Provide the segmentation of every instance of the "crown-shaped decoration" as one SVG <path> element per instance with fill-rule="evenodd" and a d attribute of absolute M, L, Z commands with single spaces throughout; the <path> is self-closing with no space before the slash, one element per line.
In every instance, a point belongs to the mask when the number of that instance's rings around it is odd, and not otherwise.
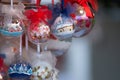
<path fill-rule="evenodd" d="M 25 63 L 17 63 L 12 65 L 11 65 L 8 71 L 10 77 L 13 78 L 27 78 L 31 76 L 32 74 L 32 69 L 30 65 Z"/>

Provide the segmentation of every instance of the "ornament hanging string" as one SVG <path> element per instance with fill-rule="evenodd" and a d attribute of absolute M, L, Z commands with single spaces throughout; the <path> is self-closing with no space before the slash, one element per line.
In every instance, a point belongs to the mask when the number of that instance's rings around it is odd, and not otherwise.
<path fill-rule="evenodd" d="M 28 54 L 28 37 L 29 36 L 25 35 L 25 41 L 26 51 Z"/>
<path fill-rule="evenodd" d="M 64 0 L 61 0 L 61 11 L 63 14 L 64 4 Z"/>
<path fill-rule="evenodd" d="M 11 10 L 13 10 L 13 0 L 11 0 Z M 11 24 L 12 20 L 12 16 L 10 14 L 10 19 L 9 21 Z"/>
<path fill-rule="evenodd" d="M 37 53 L 40 54 L 40 44 L 37 44 Z M 41 0 L 37 0 L 36 6 L 38 7 L 38 10 L 40 5 Z"/>
<path fill-rule="evenodd" d="M 61 13 L 67 16 L 70 16 L 68 15 L 69 13 L 67 11 L 67 7 L 65 5 L 65 0 L 61 0 Z M 61 15 L 60 14 L 60 16 L 61 16 Z"/>
<path fill-rule="evenodd" d="M 38 8 L 40 5 L 41 0 L 37 0 L 36 5 Z"/>
<path fill-rule="evenodd" d="M 11 0 L 11 7 L 13 10 L 13 0 Z"/>
<path fill-rule="evenodd" d="M 54 0 L 52 0 L 52 5 L 54 8 Z"/>
<path fill-rule="evenodd" d="M 41 45 L 42 44 L 37 44 L 37 53 L 40 54 L 41 52 L 40 48 L 42 47 L 40 47 Z"/>
<path fill-rule="evenodd" d="M 20 37 L 20 49 L 19 47 L 20 56 L 22 56 L 22 34 Z"/>

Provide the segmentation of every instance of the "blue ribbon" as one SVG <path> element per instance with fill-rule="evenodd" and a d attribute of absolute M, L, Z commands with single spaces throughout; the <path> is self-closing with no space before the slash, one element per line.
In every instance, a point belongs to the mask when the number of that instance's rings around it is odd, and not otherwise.
<path fill-rule="evenodd" d="M 61 13 L 65 16 L 69 16 L 67 9 L 69 9 L 67 7 L 68 5 L 67 3 L 67 6 L 64 7 L 64 3 L 65 5 L 64 0 L 61 0 Z"/>
<path fill-rule="evenodd" d="M 62 8 L 61 12 L 63 13 L 64 9 L 64 0 L 61 0 L 61 8 Z"/>

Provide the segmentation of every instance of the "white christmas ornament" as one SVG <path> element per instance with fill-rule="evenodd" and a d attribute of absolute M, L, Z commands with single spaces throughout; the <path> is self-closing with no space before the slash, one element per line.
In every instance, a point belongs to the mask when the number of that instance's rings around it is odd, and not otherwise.
<path fill-rule="evenodd" d="M 41 54 L 38 54 L 33 51 L 33 53 L 28 53 L 30 54 L 29 57 L 31 57 L 29 61 L 31 63 L 33 70 L 33 75 L 32 80 L 42 80 L 46 79 L 47 80 L 51 80 L 52 77 L 53 80 L 57 80 L 58 71 L 55 67 L 56 63 L 56 59 L 54 55 L 52 55 L 50 51 L 41 52 Z"/>

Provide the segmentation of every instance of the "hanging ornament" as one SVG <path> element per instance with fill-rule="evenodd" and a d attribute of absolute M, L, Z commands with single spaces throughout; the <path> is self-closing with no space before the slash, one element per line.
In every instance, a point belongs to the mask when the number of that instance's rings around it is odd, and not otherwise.
<path fill-rule="evenodd" d="M 54 72 L 58 71 L 55 69 L 56 62 L 56 59 L 54 55 L 52 55 L 50 51 L 43 51 L 45 52 L 41 52 L 41 55 L 37 54 L 31 54 L 32 57 L 30 61 L 32 65 L 33 69 L 32 80 L 58 80 L 54 78 L 56 77 L 55 76 L 59 75 Z"/>
<path fill-rule="evenodd" d="M 34 9 L 26 10 L 25 14 L 28 19 L 29 21 L 30 19 L 30 26 L 29 26 L 27 31 L 28 33 L 28 37 L 29 41 L 30 41 L 35 44 L 37 45 L 37 52 L 40 53 L 40 44 L 46 42 L 50 37 L 50 30 L 48 22 L 48 20 L 52 18 L 52 13 L 48 8 L 47 6 L 40 6 L 40 1 L 42 0 L 37 0 L 36 7 L 35 5 Z"/>
<path fill-rule="evenodd" d="M 51 11 L 49 10 L 48 9 L 46 6 L 40 6 L 42 7 L 38 7 L 35 9 L 27 10 L 25 13 L 25 14 L 27 17 L 31 22 L 30 26 L 28 28 L 28 37 L 31 42 L 36 44 L 40 43 L 45 42 L 49 39 L 50 35 L 50 29 L 48 23 L 48 19 L 52 18 L 51 17 Z"/>
<path fill-rule="evenodd" d="M 75 30 L 74 25 L 74 23 L 72 19 L 68 14 L 67 9 L 68 8 L 64 7 L 64 0 L 61 0 L 61 2 L 60 9 L 61 7 L 59 16 L 57 16 L 53 23 L 52 27 L 51 28 L 52 32 L 55 37 L 57 37 L 57 39 L 61 40 L 65 40 L 71 38 L 72 38 L 72 36 Z"/>
<path fill-rule="evenodd" d="M 9 68 L 8 73 L 11 78 L 16 79 L 29 79 L 32 74 L 32 69 L 30 65 L 31 64 L 29 64 L 25 62 L 21 62 L 21 64 L 19 61 L 18 63 L 12 64 Z"/>
<path fill-rule="evenodd" d="M 75 12 L 74 15 L 75 13 L 75 18 L 73 14 L 71 14 L 74 20 L 75 28 L 75 34 L 74 32 L 73 37 L 80 37 L 85 35 L 89 33 L 93 27 L 94 25 L 94 16 L 93 18 L 91 14 L 91 18 L 90 16 L 88 17 L 84 8 L 84 7 L 81 6 L 77 4 L 74 4 L 74 8 Z"/>
<path fill-rule="evenodd" d="M 70 15 L 74 21 L 75 29 L 75 34 L 74 32 L 73 37 L 80 37 L 85 35 L 89 33 L 93 27 L 95 22 L 94 17 L 95 16 L 94 12 L 97 11 L 97 5 L 96 0 L 72 0 L 68 1 L 70 0 L 65 0 L 65 4 L 66 2 L 65 6 L 66 6 L 70 9 L 68 11 Z"/>
<path fill-rule="evenodd" d="M 33 27 L 34 28 L 30 27 L 28 30 L 28 36 L 30 41 L 34 43 L 39 43 L 46 42 L 49 38 L 50 34 L 50 30 L 49 26 L 44 23 L 39 23 L 39 24 Z M 33 25 L 34 25 L 34 24 L 33 23 Z"/>
<path fill-rule="evenodd" d="M 48 64 L 45 62 L 41 62 L 41 64 L 36 64 L 33 69 L 33 73 L 34 77 L 33 75 L 33 80 L 40 80 L 49 79 L 52 75 L 52 67 Z"/>
<path fill-rule="evenodd" d="M 19 54 L 16 54 L 15 58 L 16 56 L 16 60 L 15 63 L 11 64 L 8 71 L 9 76 L 13 79 L 29 79 L 32 74 L 32 66 L 31 68 L 30 64 L 23 60 L 22 53 L 22 34 L 20 37 L 20 43 Z"/>
<path fill-rule="evenodd" d="M 8 79 L 7 75 L 7 71 L 8 67 L 4 64 L 4 60 L 2 60 L 6 57 L 5 56 L 4 54 L 0 54 L 0 80 L 7 80 Z"/>
<path fill-rule="evenodd" d="M 2 24 L 2 27 L 1 25 L 0 31 L 3 36 L 12 37 L 16 37 L 20 36 L 23 32 L 24 30 L 24 26 L 22 20 L 23 19 L 26 17 L 21 13 L 24 11 L 24 5 L 21 3 L 17 4 L 19 5 L 13 6 L 13 2 L 11 0 L 11 6 L 7 5 L 2 5 L 2 14 L 5 14 L 3 15 L 4 17 L 2 21 L 1 20 Z"/>
<path fill-rule="evenodd" d="M 73 20 L 69 17 L 64 16 L 60 15 L 61 16 L 57 17 L 54 23 L 51 28 L 53 34 L 60 40 L 64 40 L 72 37 L 72 35 L 74 32 L 75 31 L 74 28 Z"/>

